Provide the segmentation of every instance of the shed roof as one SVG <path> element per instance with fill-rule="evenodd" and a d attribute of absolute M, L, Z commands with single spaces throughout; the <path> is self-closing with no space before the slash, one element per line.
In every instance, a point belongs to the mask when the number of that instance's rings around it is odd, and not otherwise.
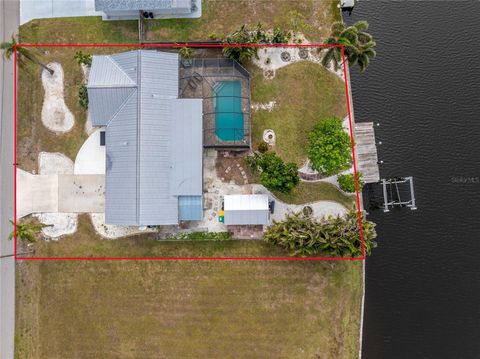
<path fill-rule="evenodd" d="M 267 195 L 226 195 L 224 198 L 224 220 L 226 225 L 265 225 L 269 223 L 269 204 Z"/>
<path fill-rule="evenodd" d="M 88 83 L 89 109 L 93 125 L 106 127 L 106 223 L 128 225 L 158 225 L 178 223 L 178 195 L 202 195 L 202 99 L 178 99 L 178 54 L 146 50 L 139 50 L 114 55 L 94 56 Z"/>

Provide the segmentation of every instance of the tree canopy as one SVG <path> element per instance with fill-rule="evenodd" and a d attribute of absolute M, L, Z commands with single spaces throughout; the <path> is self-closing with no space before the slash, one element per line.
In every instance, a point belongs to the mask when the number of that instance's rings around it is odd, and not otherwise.
<path fill-rule="evenodd" d="M 314 169 L 327 176 L 332 175 L 346 169 L 350 168 L 352 161 L 351 145 L 349 135 L 343 129 L 341 120 L 335 117 L 322 119 L 314 128 L 309 137 L 309 146 L 307 150 L 309 158 Z"/>
<path fill-rule="evenodd" d="M 364 72 L 370 63 L 370 59 L 376 57 L 376 43 L 371 35 L 367 32 L 369 25 L 367 21 L 359 21 L 351 26 L 347 26 L 342 22 L 336 22 L 332 24 L 331 35 L 325 40 L 325 44 L 332 45 L 343 45 L 340 47 L 329 47 L 322 58 L 322 64 L 327 67 L 332 63 L 336 72 L 342 63 L 342 47 L 344 48 L 344 55 L 350 66 L 359 65 L 360 72 Z"/>
<path fill-rule="evenodd" d="M 299 183 L 298 166 L 294 163 L 284 163 L 282 159 L 272 152 L 268 152 L 261 155 L 250 157 L 250 165 L 254 170 L 259 168 L 261 170 L 260 179 L 261 184 L 271 191 L 278 191 L 284 193 L 288 193 Z"/>

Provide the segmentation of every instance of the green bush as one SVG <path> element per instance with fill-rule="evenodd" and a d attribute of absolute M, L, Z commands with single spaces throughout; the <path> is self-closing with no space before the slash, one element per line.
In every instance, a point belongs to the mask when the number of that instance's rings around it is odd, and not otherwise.
<path fill-rule="evenodd" d="M 278 191 L 284 193 L 288 193 L 299 183 L 298 168 L 295 163 L 284 163 L 282 159 L 272 152 L 270 152 L 258 157 L 257 163 L 259 168 L 261 169 L 260 181 L 263 186 L 272 191 Z"/>
<path fill-rule="evenodd" d="M 260 40 L 258 38 L 257 33 L 251 31 L 246 28 L 246 25 L 242 25 L 240 29 L 227 36 L 224 41 L 224 45 L 223 52 L 224 56 L 242 63 L 249 61 L 253 56 L 257 57 L 258 48 L 250 46 L 248 47 L 240 47 L 235 45 L 242 44 L 250 45 L 258 44 Z"/>
<path fill-rule="evenodd" d="M 92 55 L 83 53 L 81 50 L 75 53 L 74 58 L 78 63 L 79 65 L 82 64 L 89 66 L 91 66 L 92 62 Z"/>
<path fill-rule="evenodd" d="M 185 46 L 180 48 L 179 53 L 182 58 L 187 60 L 191 59 L 194 55 L 194 49 L 193 49 L 189 47 Z"/>
<path fill-rule="evenodd" d="M 222 241 L 229 240 L 233 237 L 230 232 L 185 232 L 181 233 L 165 238 L 172 241 Z"/>
<path fill-rule="evenodd" d="M 300 212 L 295 214 L 288 214 L 285 220 L 280 222 L 276 222 L 265 231 L 264 239 L 268 242 L 281 247 L 288 251 L 291 256 L 299 256 L 324 255 L 339 257 L 358 257 L 362 256 L 362 242 L 360 234 L 360 229 L 357 210 L 353 209 L 343 216 L 324 218 L 322 221 L 307 217 Z M 376 235 L 374 223 L 366 220 L 364 212 L 363 214 L 362 227 L 363 231 L 365 254 L 370 256 L 371 250 L 377 246 L 375 241 Z"/>
<path fill-rule="evenodd" d="M 343 191 L 348 193 L 352 193 L 356 191 L 355 180 L 353 172 L 352 174 L 340 175 L 338 175 L 338 182 L 340 187 Z M 357 177 L 358 181 L 359 191 L 363 190 L 362 189 L 363 184 L 362 179 L 362 174 L 361 172 L 357 172 Z"/>
<path fill-rule="evenodd" d="M 341 119 L 334 117 L 321 120 L 314 128 L 309 137 L 308 156 L 314 169 L 327 176 L 331 175 L 350 168 L 352 162 L 350 136 L 343 130 Z"/>
<path fill-rule="evenodd" d="M 86 85 L 82 85 L 79 89 L 79 102 L 81 107 L 85 109 L 88 109 L 88 91 Z"/>
<path fill-rule="evenodd" d="M 263 154 L 264 153 L 266 153 L 269 149 L 269 147 L 267 143 L 265 142 L 261 142 L 258 146 L 258 151 Z"/>

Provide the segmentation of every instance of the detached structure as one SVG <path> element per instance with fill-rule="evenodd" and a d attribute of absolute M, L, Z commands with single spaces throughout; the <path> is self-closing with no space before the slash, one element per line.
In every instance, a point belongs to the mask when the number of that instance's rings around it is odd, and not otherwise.
<path fill-rule="evenodd" d="M 202 186 L 202 99 L 179 99 L 179 54 L 147 50 L 138 50 L 111 55 L 94 56 L 88 81 L 89 112 L 93 126 L 105 127 L 106 165 L 105 220 L 106 224 L 129 225 L 176 225 L 181 220 L 201 220 L 203 211 Z"/>
<path fill-rule="evenodd" d="M 201 0 L 95 0 L 95 10 L 100 11 L 104 13 L 103 20 L 138 20 L 140 15 L 145 13 L 154 18 L 168 18 L 201 17 Z"/>
<path fill-rule="evenodd" d="M 270 217 L 269 200 L 267 195 L 250 194 L 252 195 L 226 195 L 224 198 L 224 222 L 227 226 L 234 225 L 268 225 L 270 222 Z"/>

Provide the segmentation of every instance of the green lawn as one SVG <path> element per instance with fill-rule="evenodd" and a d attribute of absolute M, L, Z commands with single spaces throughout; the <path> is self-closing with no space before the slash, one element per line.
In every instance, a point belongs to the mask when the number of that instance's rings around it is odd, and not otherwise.
<path fill-rule="evenodd" d="M 319 41 L 328 35 L 331 23 L 339 19 L 340 14 L 337 8 L 338 0 L 313 0 L 289 1 L 243 0 L 230 1 L 226 0 L 202 0 L 202 18 L 192 19 L 147 20 L 147 35 L 149 40 L 164 41 L 200 41 L 210 40 L 212 35 L 216 35 L 219 39 L 237 29 L 244 23 L 254 27 L 260 21 L 266 29 L 278 26 L 283 29 L 295 29 L 302 32 L 312 41 Z M 138 43 L 138 28 L 137 21 L 102 21 L 100 17 L 38 19 L 21 26 L 20 31 L 22 43 Z"/>
<path fill-rule="evenodd" d="M 353 358 L 357 357 L 361 294 L 361 262 L 201 261 L 100 261 L 64 262 L 19 262 L 17 266 L 17 283 L 16 358 L 273 358 Z M 110 241 L 87 235 L 37 246 L 37 255 L 62 256 L 74 246 L 79 247 L 78 255 L 82 255 L 82 248 L 95 248 L 95 255 L 176 255 L 191 256 L 206 255 L 257 256 L 279 254 L 278 250 L 259 241 L 188 242 L 159 243 L 143 239 Z M 84 217 L 80 226 L 88 225 Z"/>
<path fill-rule="evenodd" d="M 337 116 L 343 119 L 347 113 L 344 83 L 336 76 L 317 64 L 305 61 L 292 64 L 278 70 L 275 77 L 271 80 L 264 80 L 262 71 L 253 69 L 252 80 L 252 102 L 265 103 L 276 100 L 276 107 L 271 111 L 261 110 L 254 112 L 252 138 L 255 147 L 262 139 L 263 131 L 269 128 L 275 130 L 276 140 L 275 152 L 286 161 L 292 161 L 301 166 L 306 159 L 306 151 L 309 133 L 317 122 L 326 117 Z"/>
<path fill-rule="evenodd" d="M 343 205 L 347 208 L 351 208 L 355 202 L 355 195 L 346 195 L 335 186 L 329 183 L 321 182 L 300 182 L 291 192 L 287 194 L 276 192 L 275 196 L 286 203 L 301 204 L 323 200 L 335 201 Z"/>

